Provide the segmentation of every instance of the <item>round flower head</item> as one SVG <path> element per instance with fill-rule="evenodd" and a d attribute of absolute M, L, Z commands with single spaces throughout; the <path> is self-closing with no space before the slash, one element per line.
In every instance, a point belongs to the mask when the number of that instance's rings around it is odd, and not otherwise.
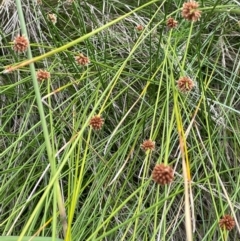
<path fill-rule="evenodd" d="M 104 123 L 104 119 L 99 115 L 97 115 L 93 116 L 90 120 L 90 121 L 89 125 L 95 130 L 100 130 L 102 127 Z"/>
<path fill-rule="evenodd" d="M 42 81 L 47 79 L 50 78 L 50 73 L 48 71 L 40 70 L 42 69 L 38 70 L 36 74 L 37 76 L 37 80 L 41 82 Z"/>
<path fill-rule="evenodd" d="M 149 139 L 148 140 L 144 140 L 144 141 L 141 145 L 141 149 L 145 151 L 145 152 L 149 150 L 154 151 L 155 149 L 155 142 Z"/>
<path fill-rule="evenodd" d="M 50 21 L 54 24 L 56 24 L 57 20 L 57 15 L 55 14 L 48 14 L 48 17 Z"/>
<path fill-rule="evenodd" d="M 201 15 L 201 11 L 198 9 L 199 5 L 198 3 L 194 1 L 189 1 L 191 2 L 187 2 L 183 4 L 182 11 L 182 17 L 186 19 L 187 20 L 192 21 L 196 21 L 200 19 Z"/>
<path fill-rule="evenodd" d="M 224 215 L 222 218 L 221 220 L 220 218 L 219 225 L 221 229 L 225 229 L 229 231 L 233 229 L 235 225 L 235 221 L 231 215 Z"/>
<path fill-rule="evenodd" d="M 173 28 L 177 27 L 178 22 L 175 20 L 173 19 L 175 18 L 168 18 L 167 21 L 167 25 L 169 28 Z"/>
<path fill-rule="evenodd" d="M 194 82 L 188 77 L 181 77 L 177 82 L 178 89 L 182 92 L 187 92 L 191 91 L 194 86 Z"/>
<path fill-rule="evenodd" d="M 17 36 L 16 38 L 15 36 L 14 42 L 13 40 L 14 44 L 13 48 L 14 50 L 14 51 L 22 53 L 26 51 L 29 45 L 29 43 L 28 39 L 24 36 Z"/>
<path fill-rule="evenodd" d="M 141 31 L 145 28 L 141 25 L 137 25 L 139 26 L 136 26 L 136 30 Z"/>
<path fill-rule="evenodd" d="M 161 185 L 163 185 L 171 183 L 173 181 L 174 175 L 173 169 L 169 166 L 162 164 L 156 164 L 152 172 L 152 179 L 157 183 Z"/>
<path fill-rule="evenodd" d="M 89 64 L 90 62 L 89 58 L 85 56 L 81 53 L 77 56 L 75 56 L 75 59 L 78 64 L 84 66 Z"/>

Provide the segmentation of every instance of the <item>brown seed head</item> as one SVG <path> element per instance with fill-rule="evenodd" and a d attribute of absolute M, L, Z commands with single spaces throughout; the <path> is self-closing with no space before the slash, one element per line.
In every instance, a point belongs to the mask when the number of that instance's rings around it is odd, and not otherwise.
<path fill-rule="evenodd" d="M 225 229 L 229 231 L 233 229 L 235 225 L 235 221 L 231 215 L 224 215 L 222 218 L 221 220 L 220 218 L 219 225 L 221 229 Z"/>
<path fill-rule="evenodd" d="M 183 4 L 182 13 L 182 17 L 190 21 L 196 21 L 200 19 L 201 15 L 201 11 L 199 10 L 198 9 L 199 5 L 198 3 L 194 1 L 189 1 L 191 2 L 187 2 Z"/>
<path fill-rule="evenodd" d="M 26 51 L 29 45 L 29 42 L 25 36 L 17 36 L 16 38 L 15 36 L 14 42 L 13 40 L 14 44 L 13 48 L 14 50 L 14 51 L 22 53 Z"/>
<path fill-rule="evenodd" d="M 141 149 L 145 151 L 145 152 L 149 150 L 154 151 L 155 149 L 155 141 L 153 141 L 149 139 L 147 140 L 143 140 L 145 141 L 141 144 L 140 148 L 141 146 Z"/>
<path fill-rule="evenodd" d="M 54 24 L 56 24 L 57 20 L 57 18 L 56 14 L 48 14 L 48 17 L 50 21 Z"/>
<path fill-rule="evenodd" d="M 75 56 L 75 59 L 78 64 L 84 66 L 89 64 L 90 62 L 89 58 L 85 56 L 81 53 L 77 56 Z"/>
<path fill-rule="evenodd" d="M 191 91 L 194 86 L 194 82 L 188 77 L 182 77 L 177 81 L 177 85 L 178 87 L 181 92 L 187 92 Z"/>
<path fill-rule="evenodd" d="M 173 19 L 175 18 L 168 18 L 167 21 L 167 25 L 169 28 L 173 28 L 177 27 L 178 22 L 175 20 Z"/>
<path fill-rule="evenodd" d="M 141 25 L 137 25 L 139 26 L 136 26 L 136 30 L 141 31 L 145 28 Z"/>
<path fill-rule="evenodd" d="M 50 78 L 50 73 L 48 71 L 40 70 L 42 69 L 38 70 L 36 74 L 37 76 L 37 80 L 40 82 L 49 78 Z"/>
<path fill-rule="evenodd" d="M 162 164 L 156 164 L 152 172 L 152 179 L 157 183 L 161 185 L 163 185 L 171 183 L 173 181 L 174 175 L 173 169 L 169 166 Z"/>
<path fill-rule="evenodd" d="M 92 117 L 89 124 L 94 130 L 100 130 L 102 127 L 104 123 L 104 119 L 99 115 L 96 115 Z"/>

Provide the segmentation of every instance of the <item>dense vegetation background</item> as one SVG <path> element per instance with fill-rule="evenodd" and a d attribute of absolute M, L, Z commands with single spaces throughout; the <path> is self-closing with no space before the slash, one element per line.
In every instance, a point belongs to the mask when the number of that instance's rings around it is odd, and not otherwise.
<path fill-rule="evenodd" d="M 185 230 L 192 232 L 193 240 L 239 240 L 240 200 L 240 78 L 239 32 L 240 28 L 240 3 L 236 1 L 212 0 L 198 1 L 202 14 L 199 21 L 189 22 L 181 16 L 182 0 L 162 1 L 92 0 L 72 1 L 43 1 L 40 5 L 36 1 L 24 0 L 21 5 L 31 47 L 31 53 L 35 57 L 56 49 L 80 37 L 81 41 L 36 62 L 31 68 L 27 65 L 9 73 L 0 75 L 0 233 L 4 235 L 57 237 L 68 240 L 150 240 L 189 240 Z M 24 61 L 30 56 L 25 53 L 16 53 L 13 49 L 13 39 L 22 33 L 23 23 L 17 11 L 17 1 L 2 0 L 0 7 L 1 72 L 6 66 Z M 156 163 L 165 163 L 174 169 L 174 181 L 169 185 L 161 186 L 152 181 L 151 174 Z M 181 93 L 175 82 L 182 76 L 189 76 L 194 82 L 195 87 L 189 93 Z M 227 213 L 234 218 L 236 225 L 230 232 L 220 229 L 219 221 Z M 105 121 L 100 131 L 93 130 L 88 123 L 93 115 L 100 115 Z M 37 83 L 33 70 L 37 70 L 44 69 L 51 73 L 51 78 Z M 140 146 L 146 138 L 155 141 L 155 150 L 144 152 Z M 90 64 L 81 67 L 74 59 L 80 52 L 89 58 Z M 166 21 L 170 16 L 178 21 L 178 26 L 173 29 L 166 27 Z M 48 14 L 56 14 L 57 22 L 53 25 Z M 187 172 L 183 170 L 186 162 Z"/>

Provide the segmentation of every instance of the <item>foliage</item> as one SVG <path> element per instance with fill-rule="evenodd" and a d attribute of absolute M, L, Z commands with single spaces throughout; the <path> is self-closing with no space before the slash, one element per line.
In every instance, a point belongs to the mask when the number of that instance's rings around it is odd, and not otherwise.
<path fill-rule="evenodd" d="M 235 240 L 239 237 L 240 179 L 239 173 L 240 141 L 239 40 L 239 4 L 234 1 L 198 1 L 202 15 L 199 21 L 189 22 L 182 17 L 181 11 L 184 1 L 123 1 L 109 0 L 105 1 L 87 0 L 70 3 L 59 1 L 43 1 L 42 6 L 27 0 L 21 1 L 24 19 L 19 21 L 17 10 L 18 5 L 10 0 L 3 0 L 0 6 L 1 21 L 1 52 L 0 65 L 3 73 L 7 66 L 21 63 L 28 58 L 40 56 L 33 64 L 23 66 L 14 71 L 0 75 L 0 94 L 1 102 L 0 125 L 0 174 L 1 207 L 0 230 L 2 235 L 56 237 L 67 240 L 79 241 L 84 240 L 190 240 L 187 232 L 191 232 L 194 240 Z M 162 186 L 153 182 L 151 174 L 156 162 L 170 165 L 174 170 L 174 180 L 170 185 Z M 25 27 L 30 41 L 31 53 L 15 53 L 12 48 L 14 37 L 24 32 Z M 218 222 L 224 214 L 230 214 L 235 218 L 236 226 L 231 232 L 219 228 Z M 189 92 L 179 92 L 176 81 L 185 75 L 194 80 L 194 88 Z M 95 130 L 89 126 L 90 118 L 98 114 L 105 120 L 101 130 Z M 47 80 L 37 82 L 35 70 L 46 69 L 52 76 Z M 147 138 L 156 142 L 155 150 L 143 152 L 141 145 Z M 81 53 L 89 58 L 90 64 L 83 66 L 77 64 L 74 57 Z M 170 16 L 178 21 L 178 27 L 171 29 L 165 25 Z M 54 25 L 49 18 L 49 13 L 55 13 L 58 21 Z M 138 31 L 140 25 L 144 28 Z"/>

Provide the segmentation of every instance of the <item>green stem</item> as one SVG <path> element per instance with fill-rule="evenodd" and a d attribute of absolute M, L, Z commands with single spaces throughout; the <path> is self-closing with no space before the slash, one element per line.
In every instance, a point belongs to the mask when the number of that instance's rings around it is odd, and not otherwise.
<path fill-rule="evenodd" d="M 52 176 L 54 176 L 56 172 L 56 168 L 55 159 L 49 134 L 47 126 L 46 119 L 44 112 L 43 105 L 41 100 L 41 96 L 38 83 L 36 76 L 36 72 L 35 67 L 33 63 L 30 64 L 30 69 L 32 80 L 33 85 L 39 113 L 45 142 L 48 158 L 50 163 Z M 63 203 L 59 184 L 57 180 L 56 180 L 54 184 L 54 200 L 57 200 L 58 205 L 60 212 L 61 216 L 65 214 L 64 203 Z M 22 34 L 23 35 L 27 37 L 28 35 L 27 31 L 24 17 L 21 4 L 21 1 L 17 0 L 16 0 L 16 4 L 19 17 Z M 57 233 L 56 227 L 57 221 L 56 211 L 53 215 L 53 222 L 52 239 L 55 240 L 55 237 Z M 32 55 L 30 45 L 27 52 L 28 58 L 28 59 L 32 59 Z M 19 241 L 21 240 L 25 233 L 23 231 L 19 237 Z M 53 210 L 55 210 L 55 208 L 56 202 L 53 202 Z"/>
<path fill-rule="evenodd" d="M 209 10 L 210 10 L 214 12 L 224 12 L 233 13 L 240 14 L 240 8 L 239 8 L 235 5 L 221 5 L 217 6 L 214 7 L 212 6 L 210 7 L 206 7 L 200 8 L 198 9 L 205 12 Z"/>

